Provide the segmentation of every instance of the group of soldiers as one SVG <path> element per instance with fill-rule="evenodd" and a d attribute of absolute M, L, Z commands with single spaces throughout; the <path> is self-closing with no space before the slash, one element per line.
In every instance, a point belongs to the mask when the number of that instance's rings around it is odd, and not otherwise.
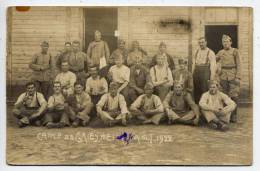
<path fill-rule="evenodd" d="M 191 73 L 187 68 L 187 62 L 181 57 L 178 61 L 178 69 L 176 69 L 173 57 L 167 53 L 167 45 L 161 41 L 157 54 L 152 57 L 150 63 L 147 52 L 140 46 L 138 41 L 133 42 L 132 49 L 128 51 L 123 40 L 118 40 L 118 48 L 111 54 L 107 43 L 103 40 L 99 31 L 94 32 L 94 41 L 90 43 L 86 53 L 80 51 L 80 41 L 66 42 L 63 50 L 54 58 L 48 51 L 49 45 L 47 41 L 41 42 L 41 52 L 34 56 L 29 66 L 33 71 L 32 81 L 26 84 L 26 91 L 18 97 L 13 110 L 13 114 L 18 120 L 19 127 L 30 125 L 45 126 L 49 128 L 59 128 L 67 126 L 87 126 L 93 121 L 105 126 L 112 126 L 118 124 L 127 125 L 132 123 L 139 124 L 153 124 L 158 125 L 163 122 L 170 124 L 179 124 L 198 125 L 203 118 L 210 128 L 224 131 L 228 129 L 229 122 L 237 122 L 237 106 L 239 93 L 240 75 L 240 62 L 238 49 L 232 47 L 232 39 L 227 35 L 223 35 L 222 39 L 223 49 L 216 54 L 208 48 L 206 38 L 202 37 L 198 39 L 199 47 L 195 54 Z M 55 75 L 55 68 L 60 69 Z"/>

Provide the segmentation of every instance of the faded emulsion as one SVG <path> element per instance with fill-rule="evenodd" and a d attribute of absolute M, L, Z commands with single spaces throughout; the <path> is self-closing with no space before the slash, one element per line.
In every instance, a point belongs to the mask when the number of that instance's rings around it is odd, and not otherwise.
<path fill-rule="evenodd" d="M 175 26 L 184 27 L 182 28 L 188 31 L 190 31 L 191 27 L 191 22 L 183 19 L 163 19 L 165 20 L 160 20 L 159 23 L 160 23 L 160 27 L 166 27 Z"/>

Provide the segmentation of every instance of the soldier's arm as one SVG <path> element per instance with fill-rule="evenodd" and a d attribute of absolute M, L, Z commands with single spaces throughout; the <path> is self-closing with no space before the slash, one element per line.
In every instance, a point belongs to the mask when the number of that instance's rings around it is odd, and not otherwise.
<path fill-rule="evenodd" d="M 236 107 L 236 103 L 229 97 L 225 94 L 222 93 L 222 97 L 223 101 L 226 105 L 223 109 L 224 113 L 228 113 L 233 111 Z"/>
<path fill-rule="evenodd" d="M 110 52 L 107 42 L 104 42 L 105 46 L 104 44 L 105 48 L 105 55 L 107 62 L 108 60 L 108 59 L 110 56 Z"/>
<path fill-rule="evenodd" d="M 198 106 L 194 101 L 192 98 L 192 97 L 188 92 L 185 97 L 184 97 L 187 102 L 192 110 L 195 114 L 196 116 L 200 116 L 200 111 Z"/>
<path fill-rule="evenodd" d="M 214 109 L 210 107 L 207 103 L 207 98 L 206 94 L 203 94 L 199 102 L 199 107 L 200 105 L 201 109 L 208 111 L 213 111 L 214 113 Z"/>
<path fill-rule="evenodd" d="M 96 106 L 96 109 L 98 113 L 104 112 L 102 111 L 104 110 L 102 110 L 105 104 L 106 102 L 107 104 L 107 98 L 108 100 L 107 94 L 104 94 L 100 99 Z"/>
<path fill-rule="evenodd" d="M 191 93 L 192 93 L 194 88 L 193 77 L 191 73 L 189 73 L 188 76 L 188 80 L 187 91 Z"/>
<path fill-rule="evenodd" d="M 93 106 L 93 104 L 89 95 L 87 94 L 84 99 L 83 101 L 84 101 L 83 105 L 84 109 L 83 109 L 82 113 L 86 113 L 89 114 Z"/>
<path fill-rule="evenodd" d="M 37 59 L 38 57 L 36 53 L 32 58 L 32 59 L 29 65 L 29 68 L 33 69 L 31 70 L 40 71 L 42 69 L 42 65 L 40 65 L 36 64 Z"/>
<path fill-rule="evenodd" d="M 216 67 L 216 57 L 214 52 L 210 50 L 209 58 L 210 62 L 210 68 L 211 74 L 210 79 L 213 80 L 215 79 Z"/>
<path fill-rule="evenodd" d="M 169 104 L 171 99 L 172 93 L 172 91 L 170 91 L 166 96 L 163 102 L 164 109 L 169 109 L 170 108 Z"/>
<path fill-rule="evenodd" d="M 241 77 L 241 64 L 239 51 L 236 49 L 235 48 L 234 57 L 235 55 L 236 65 L 237 73 L 236 74 L 236 78 L 240 79 Z"/>

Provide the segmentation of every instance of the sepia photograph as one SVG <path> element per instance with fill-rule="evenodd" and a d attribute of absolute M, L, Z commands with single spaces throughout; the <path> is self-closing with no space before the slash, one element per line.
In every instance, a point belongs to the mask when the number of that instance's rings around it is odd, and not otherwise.
<path fill-rule="evenodd" d="M 95 165 L 145 166 L 204 165 L 211 166 L 251 166 L 253 161 L 253 7 L 209 6 L 77 6 L 12 6 L 7 9 L 6 64 L 6 161 L 7 165 L 78 165 L 91 166 Z"/>

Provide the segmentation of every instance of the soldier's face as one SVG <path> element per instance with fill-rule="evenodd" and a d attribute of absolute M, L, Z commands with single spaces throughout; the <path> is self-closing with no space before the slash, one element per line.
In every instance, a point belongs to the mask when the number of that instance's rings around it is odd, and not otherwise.
<path fill-rule="evenodd" d="M 71 51 L 71 45 L 70 44 L 66 44 L 65 46 L 65 50 L 68 52 Z"/>
<path fill-rule="evenodd" d="M 205 39 L 200 39 L 199 42 L 198 42 L 201 49 L 205 49 L 207 45 L 207 41 L 206 43 Z"/>
<path fill-rule="evenodd" d="M 211 84 L 209 88 L 209 93 L 213 95 L 217 93 L 218 89 L 218 86 L 215 84 Z"/>
<path fill-rule="evenodd" d="M 123 63 L 122 57 L 118 57 L 120 58 L 115 59 L 115 64 L 119 67 L 121 67 Z"/>
<path fill-rule="evenodd" d="M 138 49 L 139 47 L 139 43 L 138 42 L 134 42 L 133 45 L 133 49 Z"/>
<path fill-rule="evenodd" d="M 111 96 L 114 97 L 117 95 L 117 88 L 113 88 L 115 87 L 109 89 L 109 91 Z"/>
<path fill-rule="evenodd" d="M 54 92 L 54 93 L 59 94 L 61 91 L 61 84 L 57 83 L 55 83 L 53 88 Z"/>
<path fill-rule="evenodd" d="M 75 90 L 76 95 L 77 94 L 81 94 L 83 91 L 83 86 L 79 84 L 77 84 L 77 86 L 76 84 L 74 88 Z"/>
<path fill-rule="evenodd" d="M 96 71 L 92 71 L 91 70 L 90 75 L 95 78 L 98 76 L 98 72 Z"/>
<path fill-rule="evenodd" d="M 36 90 L 34 85 L 32 84 L 33 85 L 28 85 L 26 89 L 29 95 L 33 95 L 33 94 L 35 91 Z"/>
<path fill-rule="evenodd" d="M 101 33 L 97 32 L 97 34 L 96 32 L 94 36 L 96 41 L 102 40 L 101 39 Z"/>
<path fill-rule="evenodd" d="M 135 63 L 138 69 L 140 67 L 142 63 L 142 59 L 140 57 L 136 57 L 136 59 Z"/>
<path fill-rule="evenodd" d="M 176 94 L 177 95 L 181 95 L 183 91 L 183 86 L 179 84 L 177 84 L 174 86 L 174 90 Z"/>
<path fill-rule="evenodd" d="M 179 64 L 180 69 L 185 69 L 185 64 L 181 63 L 182 64 Z"/>
<path fill-rule="evenodd" d="M 150 88 L 146 88 L 145 90 L 144 88 L 144 93 L 149 96 L 150 95 L 152 95 L 153 91 L 154 90 Z"/>
<path fill-rule="evenodd" d="M 157 57 L 156 60 L 158 65 L 163 65 L 164 60 L 163 59 L 162 57 Z"/>
<path fill-rule="evenodd" d="M 121 42 L 119 42 L 118 46 L 120 49 L 124 49 L 125 48 L 125 44 L 122 40 Z"/>
<path fill-rule="evenodd" d="M 232 42 L 229 40 L 226 39 L 222 41 L 222 42 L 224 49 L 229 49 L 231 46 Z"/>
<path fill-rule="evenodd" d="M 41 46 L 42 52 L 45 53 L 47 52 L 49 47 L 47 46 Z"/>
<path fill-rule="evenodd" d="M 159 47 L 160 52 L 165 53 L 167 48 L 165 48 L 167 47 L 163 45 Z"/>
<path fill-rule="evenodd" d="M 62 63 L 61 68 L 62 73 L 63 72 L 67 72 L 69 70 L 69 66 L 68 63 Z"/>
<path fill-rule="evenodd" d="M 75 52 L 79 51 L 79 44 L 75 43 L 72 44 L 73 51 L 75 51 Z"/>

